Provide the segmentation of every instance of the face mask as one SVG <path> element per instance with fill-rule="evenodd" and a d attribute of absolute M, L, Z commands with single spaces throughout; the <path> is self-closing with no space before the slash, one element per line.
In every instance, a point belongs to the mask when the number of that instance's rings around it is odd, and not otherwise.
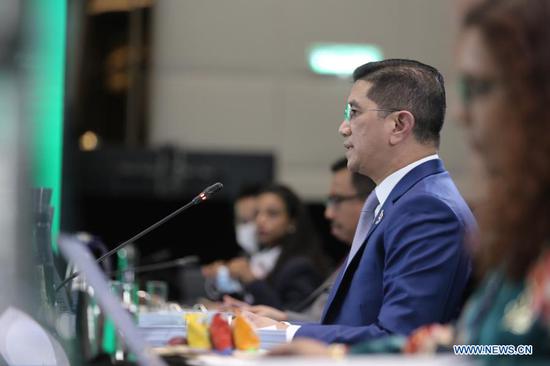
<path fill-rule="evenodd" d="M 249 222 L 251 223 L 236 224 L 235 228 L 236 234 L 236 240 L 240 247 L 244 250 L 249 254 L 252 254 L 258 251 L 258 244 L 256 236 L 256 226 L 254 222 Z"/>

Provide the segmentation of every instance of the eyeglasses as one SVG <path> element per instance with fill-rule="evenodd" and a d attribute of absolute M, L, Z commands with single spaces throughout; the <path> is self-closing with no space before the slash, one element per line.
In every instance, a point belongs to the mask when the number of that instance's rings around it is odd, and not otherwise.
<path fill-rule="evenodd" d="M 352 107 L 350 103 L 347 103 L 346 106 L 344 113 L 344 118 L 345 122 L 349 124 L 352 117 Z M 364 111 L 366 112 L 371 111 L 391 112 L 395 112 L 399 110 L 400 109 L 365 109 Z"/>
<path fill-rule="evenodd" d="M 357 199 L 361 199 L 361 196 L 357 194 L 353 195 L 346 195 L 348 196 L 340 195 L 331 195 L 327 197 L 326 204 L 327 207 L 333 207 L 338 206 L 342 203 L 346 201 Z"/>
<path fill-rule="evenodd" d="M 490 93 L 495 87 L 499 81 L 486 78 L 477 77 L 465 75 L 460 78 L 459 83 L 459 93 L 464 104 L 468 104 L 478 97 L 486 95 Z"/>

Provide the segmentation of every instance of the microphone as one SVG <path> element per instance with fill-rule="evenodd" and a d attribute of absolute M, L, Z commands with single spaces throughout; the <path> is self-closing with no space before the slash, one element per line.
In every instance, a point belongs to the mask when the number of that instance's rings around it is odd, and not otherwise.
<path fill-rule="evenodd" d="M 206 188 L 198 195 L 185 205 L 170 214 L 122 243 L 118 245 L 113 249 L 104 254 L 96 260 L 97 263 L 101 263 L 118 251 L 130 243 L 140 238 L 172 218 L 191 207 L 200 203 L 208 199 L 223 188 L 223 183 L 218 182 Z M 58 285 L 55 291 L 58 291 L 73 279 L 78 276 L 79 272 L 75 272 Z"/>
<path fill-rule="evenodd" d="M 219 182 L 216 183 L 208 187 L 195 198 L 194 200 L 203 200 L 203 201 L 210 198 L 210 196 L 211 196 L 218 192 L 223 188 L 223 184 Z"/>

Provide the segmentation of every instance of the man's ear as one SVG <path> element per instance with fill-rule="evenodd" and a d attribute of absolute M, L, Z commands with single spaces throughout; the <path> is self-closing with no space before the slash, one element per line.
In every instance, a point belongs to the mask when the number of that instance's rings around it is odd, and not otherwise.
<path fill-rule="evenodd" d="M 393 121 L 394 125 L 393 129 L 390 136 L 390 145 L 396 145 L 406 139 L 412 134 L 415 123 L 415 119 L 413 115 L 408 111 L 400 111 L 395 113 Z"/>

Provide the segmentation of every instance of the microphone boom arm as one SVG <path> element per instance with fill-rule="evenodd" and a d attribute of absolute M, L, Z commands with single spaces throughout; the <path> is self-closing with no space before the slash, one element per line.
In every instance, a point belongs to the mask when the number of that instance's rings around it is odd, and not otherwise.
<path fill-rule="evenodd" d="M 191 207 L 200 203 L 210 198 L 210 196 L 216 193 L 223 188 L 223 184 L 218 182 L 208 187 L 191 201 L 182 207 L 135 235 L 134 236 L 118 245 L 113 249 L 104 254 L 95 261 L 100 263 L 130 243 L 142 237 L 159 226 Z M 57 286 L 55 290 L 57 292 L 73 279 L 79 275 L 79 272 L 74 272 Z"/>

